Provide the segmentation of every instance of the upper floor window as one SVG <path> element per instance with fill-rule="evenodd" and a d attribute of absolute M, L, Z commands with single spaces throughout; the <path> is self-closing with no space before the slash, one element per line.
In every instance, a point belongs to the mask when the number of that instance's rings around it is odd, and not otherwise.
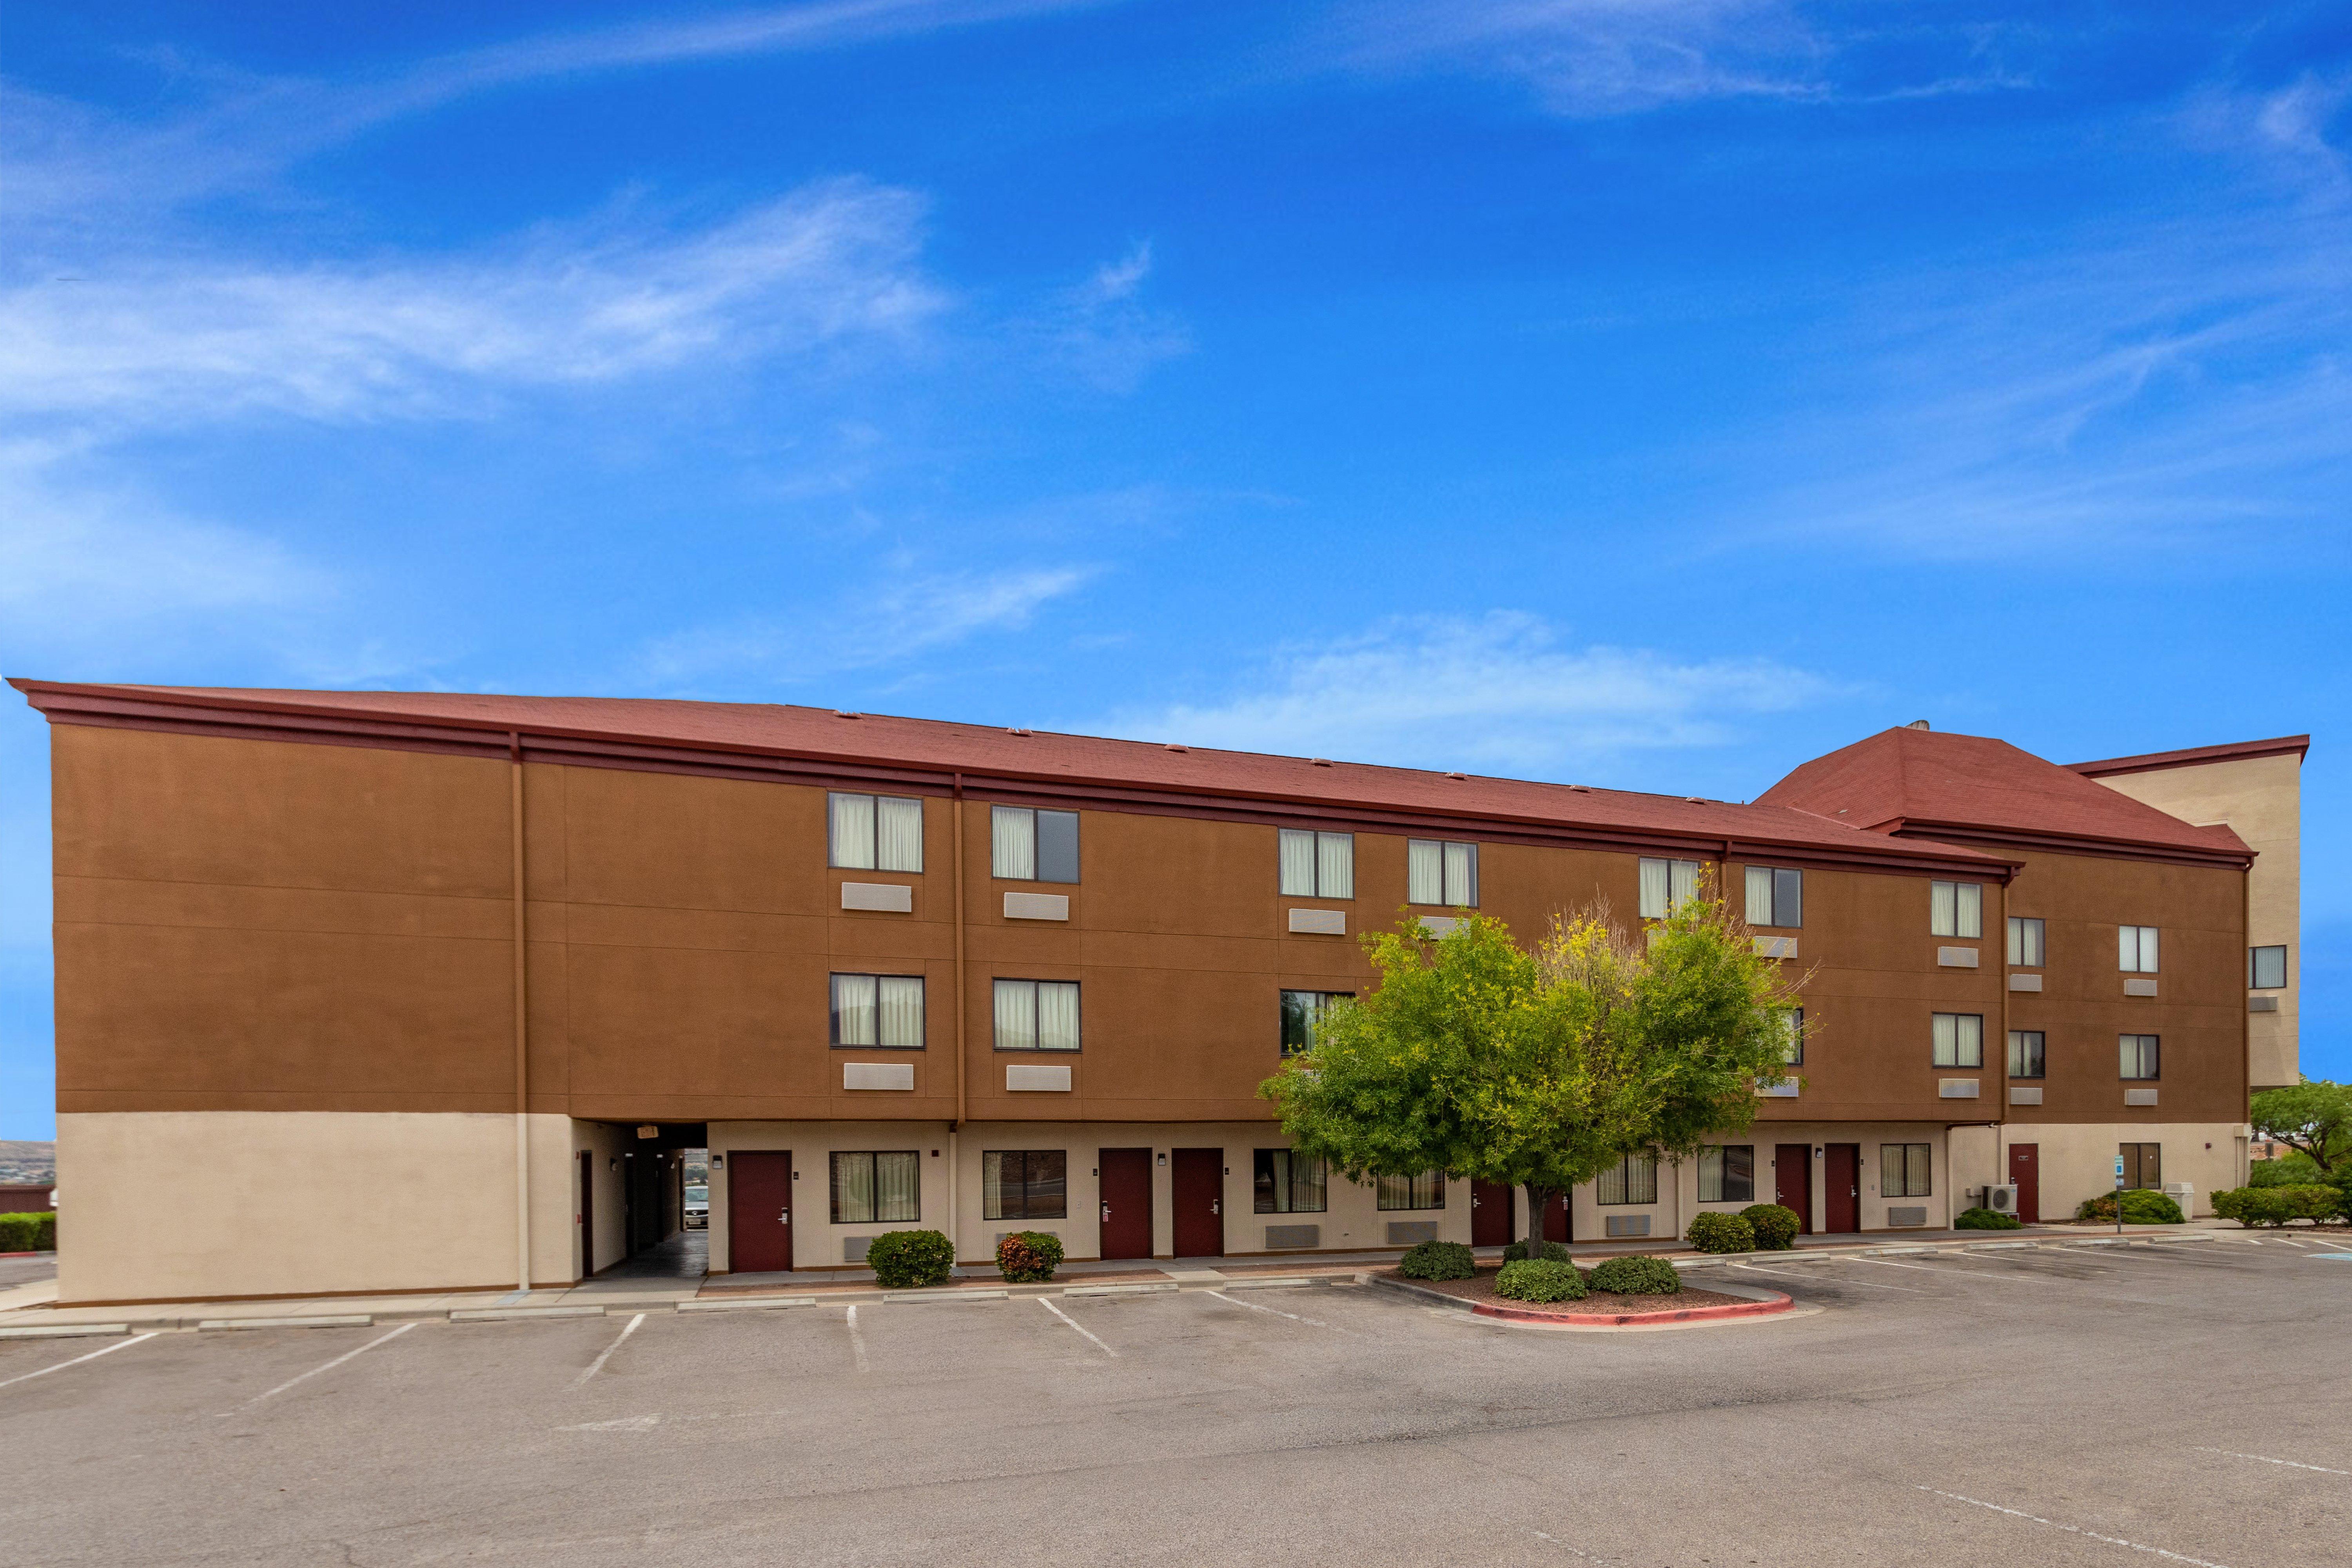
<path fill-rule="evenodd" d="M 922 870 L 922 802 L 919 798 L 843 793 L 828 794 L 829 865 L 833 868 L 919 873 Z"/>
<path fill-rule="evenodd" d="M 2043 1031 L 2010 1031 L 2008 1037 L 2008 1076 L 2011 1078 L 2040 1079 L 2045 1077 L 2046 1059 L 2045 1035 Z"/>
<path fill-rule="evenodd" d="M 1079 984 L 1069 982 L 996 979 L 993 989 L 995 1049 L 1003 1050 L 1079 1051 L 1080 1047 Z"/>
<path fill-rule="evenodd" d="M 1615 1165 L 1602 1169 L 1595 1181 L 1595 1202 L 1603 1205 L 1654 1204 L 1657 1200 L 1656 1162 L 1650 1156 L 1640 1154 L 1625 1154 Z"/>
<path fill-rule="evenodd" d="M 2287 985 L 2287 947 L 2284 945 L 2252 947 L 2249 951 L 2249 989 L 2280 989 Z"/>
<path fill-rule="evenodd" d="M 2042 918 L 2012 917 L 2007 919 L 2007 961 L 2010 965 L 2023 967 L 2040 967 L 2045 964 L 2045 922 Z"/>
<path fill-rule="evenodd" d="M 2119 930 L 2119 966 L 2122 973 L 2156 973 L 2158 969 L 2158 928 L 2152 926 L 2121 926 Z"/>
<path fill-rule="evenodd" d="M 1285 828 L 1279 833 L 1280 893 L 1285 896 L 1342 900 L 1353 898 L 1353 834 Z"/>
<path fill-rule="evenodd" d="M 1314 1049 L 1316 1033 L 1330 1005 L 1338 1001 L 1351 1000 L 1354 994 L 1284 989 L 1281 993 L 1281 1055 L 1286 1058 Z"/>
<path fill-rule="evenodd" d="M 922 977 L 856 973 L 832 974 L 831 1044 L 835 1047 L 901 1049 L 925 1048 L 925 995 Z"/>
<path fill-rule="evenodd" d="M 1323 1159 L 1303 1155 L 1286 1148 L 1254 1150 L 1254 1213 L 1322 1213 L 1328 1209 L 1328 1171 Z"/>
<path fill-rule="evenodd" d="M 2152 1080 L 2160 1078 L 2160 1037 L 2154 1035 L 2121 1035 L 2119 1038 L 2120 1075 L 2123 1079 Z"/>
<path fill-rule="evenodd" d="M 1802 871 L 1798 869 L 1751 866 L 1746 868 L 1746 921 L 1752 926 L 1799 928 L 1802 923 Z"/>
<path fill-rule="evenodd" d="M 1754 1199 L 1754 1145 L 1704 1145 L 1699 1149 L 1697 1172 L 1698 1201 L 1751 1203 Z"/>
<path fill-rule="evenodd" d="M 1076 884 L 1079 880 L 1078 814 L 1073 812 L 1001 806 L 991 808 L 992 875 L 997 879 Z"/>
<path fill-rule="evenodd" d="M 1471 907 L 1477 905 L 1477 846 L 1473 843 L 1414 839 L 1408 842 L 1408 901 L 1413 904 Z"/>
<path fill-rule="evenodd" d="M 1697 896 L 1699 862 L 1694 860 L 1643 858 L 1640 860 L 1639 914 L 1645 919 L 1664 919 L 1674 907 Z"/>
<path fill-rule="evenodd" d="M 1932 1065 L 1938 1068 L 1982 1068 L 1983 1019 L 1981 1016 L 1937 1013 L 1932 1016 Z"/>
<path fill-rule="evenodd" d="M 1931 882 L 1931 934 L 1936 936 L 1977 939 L 1982 936 L 1982 888 L 1980 884 L 1937 880 Z"/>
<path fill-rule="evenodd" d="M 1801 1066 L 1804 1062 L 1804 1011 L 1801 1008 L 1774 1009 L 1775 1020 L 1783 1033 L 1782 1060 L 1790 1066 Z"/>
<path fill-rule="evenodd" d="M 1383 1211 L 1401 1210 L 1443 1210 L 1445 1205 L 1445 1184 L 1443 1172 L 1433 1170 L 1415 1174 L 1403 1176 L 1381 1175 L 1376 1178 L 1376 1209 Z"/>

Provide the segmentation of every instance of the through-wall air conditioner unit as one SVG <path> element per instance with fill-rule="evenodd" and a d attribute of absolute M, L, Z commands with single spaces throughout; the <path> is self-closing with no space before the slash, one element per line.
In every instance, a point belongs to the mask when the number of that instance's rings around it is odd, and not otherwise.
<path fill-rule="evenodd" d="M 1986 1207 L 1995 1213 L 2011 1215 L 2016 1215 L 2018 1203 L 2018 1187 L 2013 1184 L 1996 1184 L 1986 1187 Z"/>

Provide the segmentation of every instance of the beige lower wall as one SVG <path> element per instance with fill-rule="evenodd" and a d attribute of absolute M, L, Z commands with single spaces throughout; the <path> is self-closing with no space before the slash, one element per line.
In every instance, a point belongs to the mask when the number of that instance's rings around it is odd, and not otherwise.
<path fill-rule="evenodd" d="M 2040 1215 L 2044 1221 L 2071 1219 L 2082 1201 L 2113 1191 L 2113 1163 L 2120 1142 L 2160 1144 L 2163 1183 L 2188 1183 L 2194 1187 L 2194 1215 L 2210 1215 L 2212 1192 L 2245 1184 L 2247 1126 L 2240 1123 L 2032 1124 L 2011 1123 L 2000 1128 L 1954 1129 L 1954 1159 L 1964 1188 L 2007 1181 L 2010 1146 L 2033 1143 L 2040 1173 Z"/>

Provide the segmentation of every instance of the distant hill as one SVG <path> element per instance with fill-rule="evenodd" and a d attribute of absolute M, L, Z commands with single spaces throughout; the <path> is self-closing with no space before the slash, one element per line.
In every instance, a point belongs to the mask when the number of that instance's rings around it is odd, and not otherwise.
<path fill-rule="evenodd" d="M 0 1184 L 34 1184 L 55 1181 L 55 1145 L 53 1142 L 0 1141 Z"/>

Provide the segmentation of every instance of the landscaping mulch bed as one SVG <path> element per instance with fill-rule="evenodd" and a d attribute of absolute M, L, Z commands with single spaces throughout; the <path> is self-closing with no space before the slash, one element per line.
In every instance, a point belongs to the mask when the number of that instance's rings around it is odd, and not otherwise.
<path fill-rule="evenodd" d="M 1689 1287 L 1673 1295 L 1623 1295 L 1595 1290 L 1580 1300 L 1549 1303 L 1521 1301 L 1497 1296 L 1494 1288 L 1498 1268 L 1482 1268 L 1474 1279 L 1441 1281 L 1405 1279 L 1393 1269 L 1381 1271 L 1386 1276 L 1416 1287 L 1484 1305 L 1489 1304 L 1527 1311 L 1606 1315 L 1679 1312 L 1700 1307 L 1754 1305 L 1751 1299 Z"/>

